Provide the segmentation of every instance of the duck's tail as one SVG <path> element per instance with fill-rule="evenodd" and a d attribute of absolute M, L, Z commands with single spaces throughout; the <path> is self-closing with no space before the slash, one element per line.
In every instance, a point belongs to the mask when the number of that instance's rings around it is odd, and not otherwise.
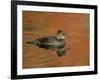
<path fill-rule="evenodd" d="M 30 41 L 26 42 L 28 44 L 32 44 L 32 42 L 28 42 Z"/>
<path fill-rule="evenodd" d="M 38 44 L 37 41 L 29 41 L 25 43 L 29 44 L 36 45 Z"/>

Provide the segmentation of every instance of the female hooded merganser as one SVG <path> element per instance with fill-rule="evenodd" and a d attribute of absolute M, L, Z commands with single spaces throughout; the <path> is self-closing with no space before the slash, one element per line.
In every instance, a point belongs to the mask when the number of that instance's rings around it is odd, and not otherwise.
<path fill-rule="evenodd" d="M 57 52 L 58 56 L 63 56 L 65 53 L 65 48 L 64 50 L 65 44 L 65 37 L 66 37 L 63 31 L 59 30 L 58 29 L 57 36 L 51 36 L 39 38 L 33 41 L 29 42 L 26 43 L 30 44 L 35 45 L 39 47 L 39 48 L 52 49 L 57 49 Z"/>

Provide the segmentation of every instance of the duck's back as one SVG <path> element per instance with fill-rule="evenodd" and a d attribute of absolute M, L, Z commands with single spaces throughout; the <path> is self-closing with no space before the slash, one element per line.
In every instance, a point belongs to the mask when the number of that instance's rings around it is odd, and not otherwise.
<path fill-rule="evenodd" d="M 57 37 L 49 36 L 47 37 L 45 37 L 37 39 L 33 42 L 34 44 L 41 48 L 50 49 L 62 46 L 63 47 L 64 46 L 64 42 L 63 41 L 59 41 L 55 38 Z"/>

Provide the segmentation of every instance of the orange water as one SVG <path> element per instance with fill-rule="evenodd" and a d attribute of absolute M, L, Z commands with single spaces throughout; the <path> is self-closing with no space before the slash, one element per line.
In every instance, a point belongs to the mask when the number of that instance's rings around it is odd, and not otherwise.
<path fill-rule="evenodd" d="M 89 14 L 70 13 L 61 13 L 43 12 L 38 12 L 24 11 L 23 14 L 23 68 L 30 68 L 47 67 L 52 67 L 69 66 L 80 66 L 89 65 Z M 67 52 L 66 50 L 66 55 L 61 57 L 57 56 L 57 54 L 55 50 L 53 51 L 39 48 L 35 46 L 30 44 L 26 44 L 25 42 L 37 39 L 38 38 L 46 36 L 56 36 L 56 34 L 58 30 L 60 30 L 64 31 L 69 38 L 66 38 L 66 48 L 70 48 Z"/>

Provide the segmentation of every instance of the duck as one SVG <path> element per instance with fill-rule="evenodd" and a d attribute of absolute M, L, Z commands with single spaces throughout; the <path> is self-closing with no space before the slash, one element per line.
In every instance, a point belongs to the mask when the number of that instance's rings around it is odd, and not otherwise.
<path fill-rule="evenodd" d="M 47 36 L 38 38 L 32 41 L 28 41 L 25 43 L 30 44 L 31 44 L 36 46 L 40 48 L 48 49 L 53 50 L 58 50 L 56 51 L 58 56 L 64 56 L 66 49 L 65 51 L 65 47 L 66 43 L 65 42 L 66 36 L 64 32 L 65 31 L 59 30 L 58 29 L 57 34 L 56 36 Z"/>

